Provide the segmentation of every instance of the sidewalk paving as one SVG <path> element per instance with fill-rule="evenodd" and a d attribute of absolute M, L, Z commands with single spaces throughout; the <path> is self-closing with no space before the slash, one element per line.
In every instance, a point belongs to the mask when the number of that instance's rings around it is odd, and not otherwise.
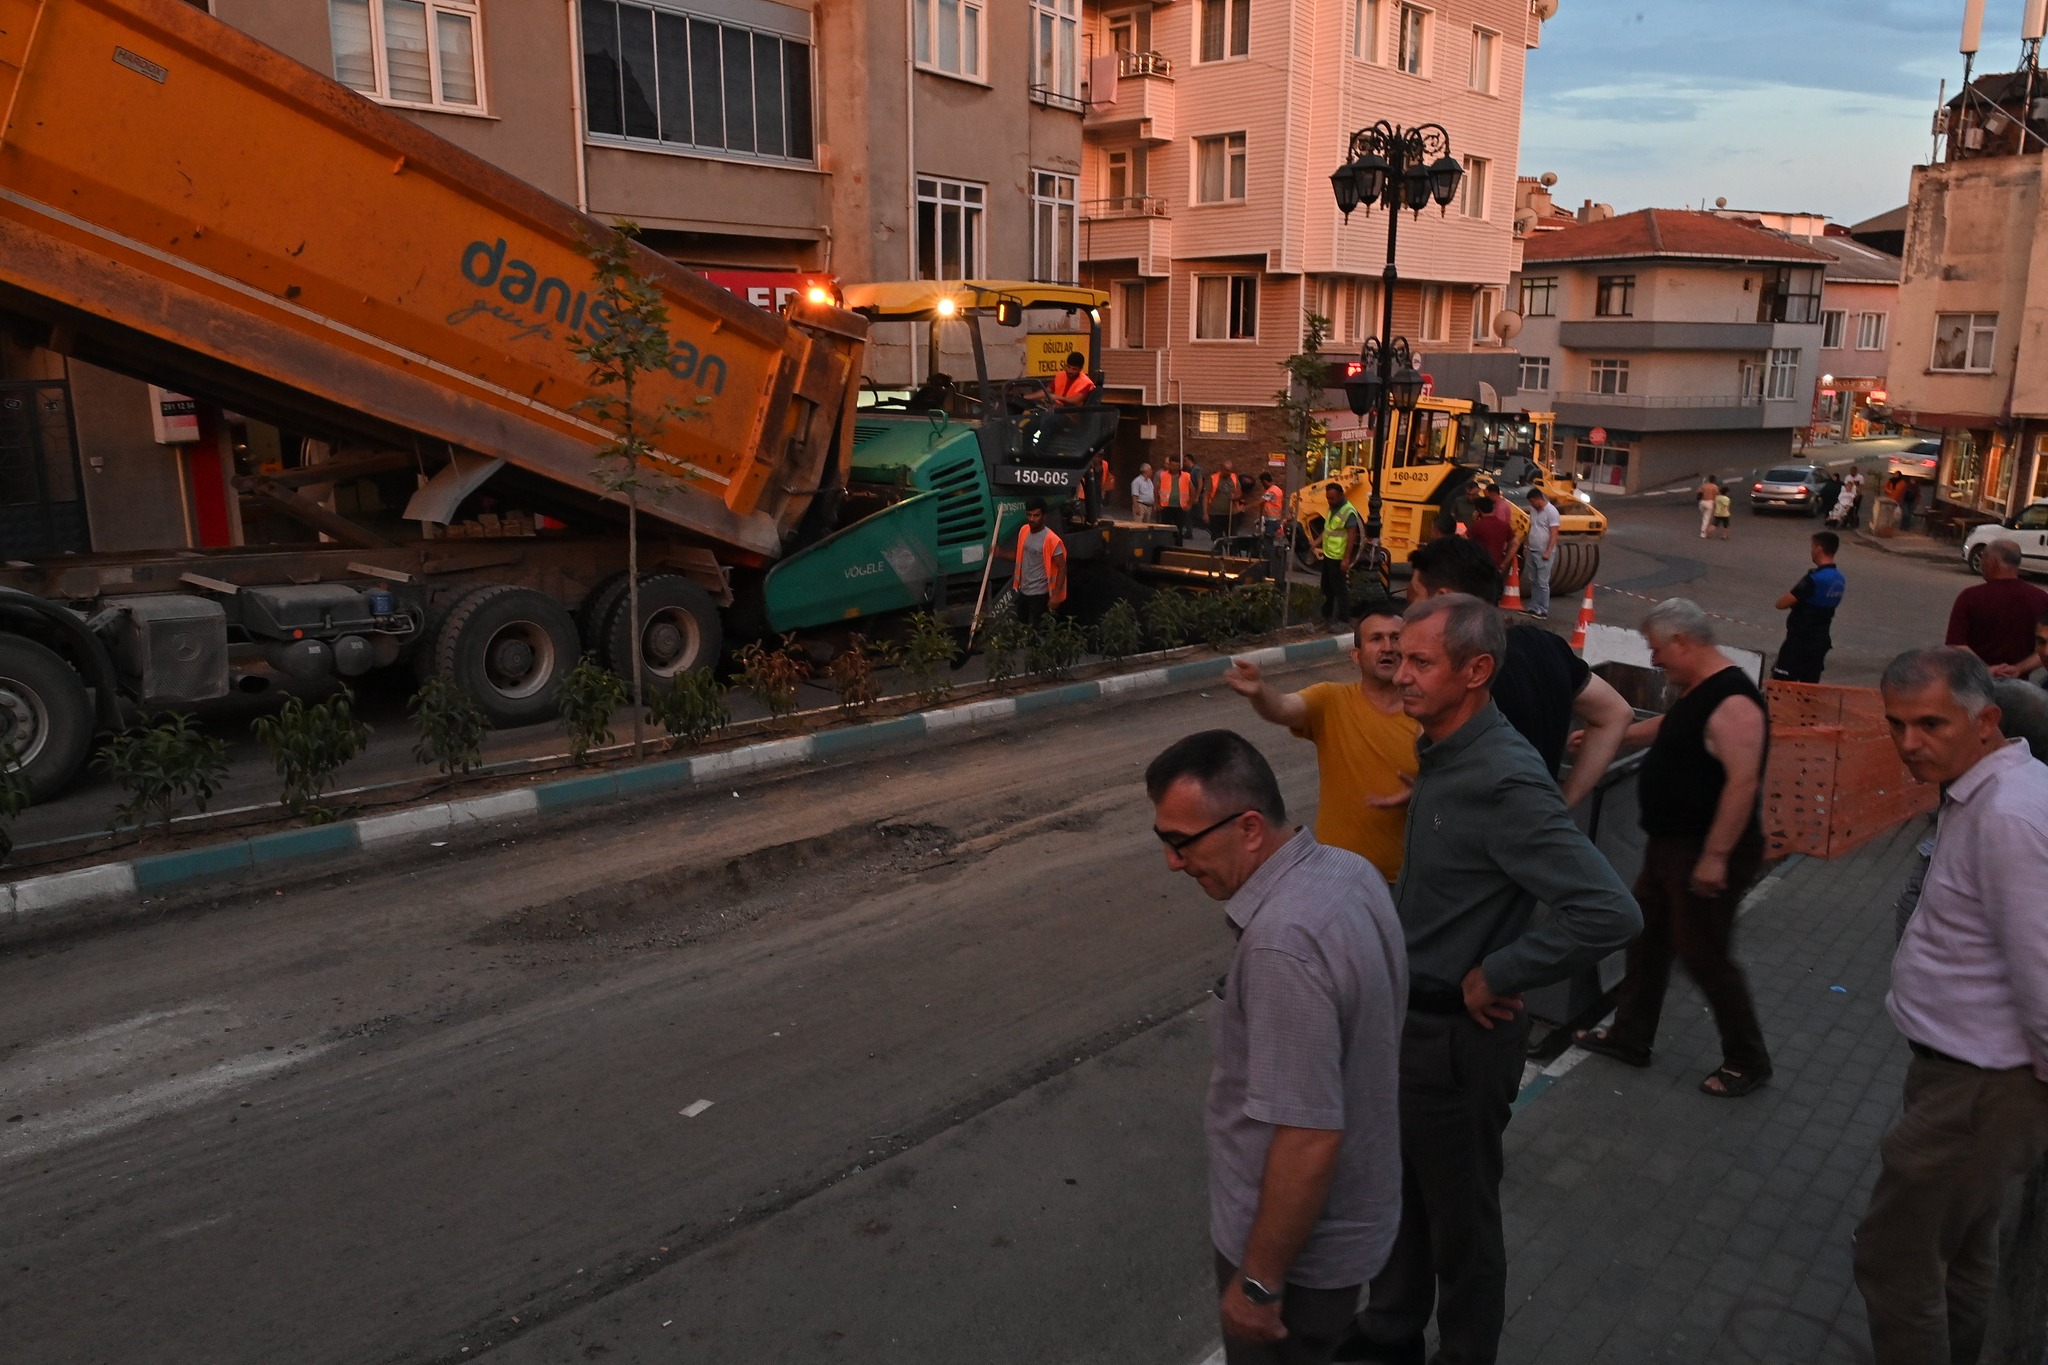
<path fill-rule="evenodd" d="M 1504 1365 L 1631 1365 L 1651 1361 L 1711 1362 L 1715 1365 L 1848 1365 L 1871 1360 L 1862 1301 L 1852 1283 L 1851 1238 L 1879 1166 L 1878 1141 L 1896 1112 L 1908 1052 L 1883 1007 L 1895 935 L 1892 904 L 1927 825 L 1918 817 L 1845 858 L 1791 865 L 1742 919 L 1737 941 L 1774 1057 L 1775 1076 L 1764 1089 L 1736 1102 L 1705 1097 L 1696 1086 L 1720 1061 L 1717 1038 L 1698 991 L 1677 971 L 1652 1067 L 1641 1071 L 1573 1049 L 1549 1069 L 1556 1078 L 1522 1105 L 1507 1134 L 1506 1211 L 1510 1268 L 1509 1315 L 1501 1356 Z"/>

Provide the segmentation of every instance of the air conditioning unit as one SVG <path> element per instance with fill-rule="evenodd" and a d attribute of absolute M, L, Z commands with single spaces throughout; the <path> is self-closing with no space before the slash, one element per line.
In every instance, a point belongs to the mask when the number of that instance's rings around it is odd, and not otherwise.
<path fill-rule="evenodd" d="M 1976 125 L 1964 130 L 1962 137 L 1964 147 L 1969 150 L 1981 150 L 1985 144 L 1985 137 L 1984 130 Z"/>
<path fill-rule="evenodd" d="M 1157 424 L 1140 424 L 1139 431 L 1139 439 L 1146 441 L 1158 440 L 1159 430 Z"/>

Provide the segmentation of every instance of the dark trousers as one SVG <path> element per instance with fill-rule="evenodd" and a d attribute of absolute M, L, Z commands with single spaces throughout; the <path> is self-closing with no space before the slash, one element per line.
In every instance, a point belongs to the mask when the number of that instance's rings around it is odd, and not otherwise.
<path fill-rule="evenodd" d="M 1234 513 L 1212 514 L 1208 516 L 1207 522 L 1210 536 L 1213 544 L 1220 545 L 1232 536 L 1236 517 Z"/>
<path fill-rule="evenodd" d="M 1831 641 L 1817 642 L 1793 639 L 1789 634 L 1777 655 L 1771 676 L 1776 680 L 1815 684 L 1821 681 L 1825 658 L 1831 647 Z"/>
<path fill-rule="evenodd" d="M 1729 858 L 1727 889 L 1718 896 L 1703 899 L 1691 890 L 1691 875 L 1703 846 L 1703 839 L 1656 836 L 1648 838 L 1643 866 L 1633 890 L 1645 920 L 1642 934 L 1628 947 L 1626 974 L 1618 990 L 1615 1018 L 1608 1036 L 1624 1046 L 1648 1051 L 1654 1043 L 1674 954 L 1706 997 L 1720 1033 L 1724 1064 L 1738 1071 L 1768 1073 L 1772 1067 L 1746 980 L 1731 956 L 1737 906 L 1762 865 L 1761 834 L 1749 834 L 1741 840 Z"/>
<path fill-rule="evenodd" d="M 1327 622 L 1335 623 L 1348 620 L 1350 614 L 1349 577 L 1341 561 L 1326 558 L 1319 561 L 1320 566 L 1323 619 Z"/>
<path fill-rule="evenodd" d="M 1274 1344 L 1251 1344 L 1224 1337 L 1225 1365 L 1324 1365 L 1347 1334 L 1356 1311 L 1360 1287 L 1355 1285 L 1339 1289 L 1313 1289 L 1287 1284 L 1281 1304 L 1281 1319 L 1290 1336 Z M 1238 1271 L 1219 1251 L 1214 1258 L 1219 1297 L 1237 1279 Z"/>
<path fill-rule="evenodd" d="M 1049 594 L 1026 594 L 1019 592 L 1016 597 L 1018 622 L 1026 626 L 1035 626 L 1049 613 Z"/>
<path fill-rule="evenodd" d="M 1855 1280 L 1866 1301 L 1876 1365 L 1973 1365 L 1979 1358 L 1996 1283 L 2001 1206 L 2008 1184 L 2048 1152 L 2048 1088 L 2027 1068 L 1991 1071 L 1952 1060 L 1915 1054 L 1906 1074 L 1903 1112 L 1881 1142 L 1882 1167 L 1855 1239 Z"/>
<path fill-rule="evenodd" d="M 1174 529 L 1176 545 L 1184 544 L 1187 525 L 1188 510 L 1180 507 L 1163 507 L 1159 509 L 1159 519 Z"/>
<path fill-rule="evenodd" d="M 1438 1325 L 1437 1365 L 1493 1365 L 1504 1320 L 1507 1270 L 1499 1192 L 1504 1166 L 1502 1138 L 1521 1079 L 1530 1027 L 1527 1014 L 1485 1030 L 1465 1014 L 1434 1014 L 1411 1010 L 1406 1016 L 1400 1060 L 1400 1118 L 1404 1200 L 1400 1227 L 1387 1265 L 1371 1282 L 1366 1307 L 1356 1322 L 1371 1360 L 1397 1365 L 1424 1365 L 1424 1332 L 1434 1311 Z"/>

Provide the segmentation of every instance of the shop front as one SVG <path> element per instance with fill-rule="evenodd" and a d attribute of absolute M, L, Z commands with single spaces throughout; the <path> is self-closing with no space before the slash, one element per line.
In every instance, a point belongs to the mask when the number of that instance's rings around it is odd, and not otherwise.
<path fill-rule="evenodd" d="M 1883 418 L 1886 395 L 1881 377 L 1823 375 L 1818 382 L 1810 438 L 1816 440 L 1859 439 L 1884 433 L 1890 428 Z"/>

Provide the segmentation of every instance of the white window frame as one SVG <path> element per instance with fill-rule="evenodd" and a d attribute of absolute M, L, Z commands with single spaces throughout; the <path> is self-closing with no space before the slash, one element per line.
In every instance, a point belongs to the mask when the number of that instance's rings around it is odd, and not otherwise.
<path fill-rule="evenodd" d="M 1629 391 L 1630 362 L 1626 359 L 1616 358 L 1597 358 L 1588 361 L 1588 392 L 1595 395 L 1606 396 L 1626 395 Z"/>
<path fill-rule="evenodd" d="M 1422 79 L 1429 79 L 1432 75 L 1435 17 L 1435 11 L 1428 6 L 1403 2 L 1395 12 L 1395 31 L 1393 47 L 1394 67 L 1396 71 Z M 1419 21 L 1417 26 L 1418 38 L 1412 54 L 1409 45 L 1409 18 L 1413 14 Z"/>
<path fill-rule="evenodd" d="M 357 0 L 328 0 L 330 39 L 336 79 L 381 104 L 474 116 L 489 116 L 480 0 L 423 0 L 431 98 L 425 101 L 399 98 L 390 94 L 390 66 L 383 0 L 363 0 L 373 77 L 371 89 L 344 80 L 340 65 L 340 44 L 335 35 L 335 16 L 342 7 L 354 8 Z M 440 19 L 444 15 L 468 20 L 476 95 L 474 104 L 448 101 L 445 97 Z"/>
<path fill-rule="evenodd" d="M 1492 331 L 1492 324 L 1501 307 L 1501 291 L 1495 287 L 1487 286 L 1476 289 L 1473 294 L 1471 340 L 1475 345 L 1500 344 Z"/>
<path fill-rule="evenodd" d="M 1551 357 L 1524 354 L 1519 357 L 1518 374 L 1518 388 L 1535 391 L 1546 391 L 1550 389 Z"/>
<path fill-rule="evenodd" d="M 1190 186 L 1192 204 L 1196 206 L 1232 205 L 1246 203 L 1248 183 L 1248 140 L 1245 131 L 1196 136 L 1191 140 L 1192 158 Z M 1222 159 L 1221 170 L 1222 195 L 1216 198 L 1204 198 L 1203 163 L 1204 150 L 1209 147 L 1217 148 Z"/>
<path fill-rule="evenodd" d="M 1418 334 L 1421 340 L 1429 342 L 1442 342 L 1448 339 L 1449 302 L 1447 289 L 1442 284 L 1422 284 L 1418 305 Z"/>
<path fill-rule="evenodd" d="M 1380 281 L 1372 278 L 1359 278 L 1354 280 L 1350 300 L 1350 340 L 1360 342 L 1374 334 L 1381 321 L 1380 296 Z"/>
<path fill-rule="evenodd" d="M 1238 272 L 1197 273 L 1193 278 L 1193 307 L 1191 321 L 1191 340 L 1207 344 L 1255 344 L 1258 338 L 1259 278 L 1257 274 Z M 1225 290 L 1223 332 L 1219 335 L 1203 335 L 1203 297 L 1205 289 L 1219 285 Z M 1249 298 L 1248 318 L 1249 331 L 1239 331 L 1239 323 L 1245 320 L 1247 294 Z"/>
<path fill-rule="evenodd" d="M 1249 54 L 1250 0 L 1196 0 L 1192 17 L 1194 30 L 1193 54 L 1195 64 L 1210 64 L 1247 59 Z M 1221 15 L 1221 50 L 1218 56 L 1205 56 L 1208 16 L 1213 12 Z M 1234 45 L 1240 41 L 1244 42 L 1242 48 Z"/>
<path fill-rule="evenodd" d="M 1377 65 L 1383 64 L 1385 48 L 1385 17 L 1383 0 L 1352 0 L 1352 32 L 1350 52 L 1353 59 Z"/>
<path fill-rule="evenodd" d="M 1119 349 L 1138 350 L 1145 349 L 1145 312 L 1147 284 L 1144 280 L 1126 280 L 1116 282 L 1112 313 L 1115 324 L 1116 345 Z"/>
<path fill-rule="evenodd" d="M 1459 188 L 1459 207 L 1461 216 L 1483 222 L 1489 218 L 1488 205 L 1491 189 L 1490 179 L 1491 161 L 1487 158 L 1466 155 L 1463 159 L 1464 172 Z M 1473 207 L 1476 200 L 1477 212 Z"/>
<path fill-rule="evenodd" d="M 1502 33 L 1484 26 L 1474 26 L 1472 30 L 1472 45 L 1468 76 L 1468 86 L 1472 91 L 1491 97 L 1498 96 L 1500 77 L 1500 60 Z"/>
<path fill-rule="evenodd" d="M 913 270 L 919 278 L 934 278 L 944 280 L 980 278 L 984 276 L 988 230 L 988 186 L 984 183 L 953 180 L 942 177 L 917 175 L 918 218 L 913 244 L 915 255 Z M 959 218 L 959 240 L 962 245 L 962 273 L 956 276 L 945 273 L 943 255 L 943 220 L 950 215 Z M 939 239 L 934 245 L 935 274 L 924 276 L 924 209 L 927 204 L 933 205 L 933 229 Z M 973 229 L 971 244 L 968 239 L 970 223 Z M 959 191 L 958 195 L 948 195 L 949 190 Z"/>
<path fill-rule="evenodd" d="M 1106 17 L 1106 25 L 1112 51 L 1118 53 L 1137 53 L 1149 50 L 1151 41 L 1149 10 L 1130 10 L 1126 9 L 1110 14 Z M 1118 46 L 1116 42 L 1120 30 L 1127 32 L 1131 46 L 1126 47 Z"/>
<path fill-rule="evenodd" d="M 1989 373 L 1994 372 L 1997 324 L 1997 313 L 1949 312 L 1936 314 L 1934 343 L 1929 365 L 1929 371 L 1951 373 Z M 1946 320 L 1961 320 L 1958 338 L 1964 349 L 1953 358 L 1956 363 L 1942 365 L 1942 334 Z"/>
<path fill-rule="evenodd" d="M 1765 379 L 1765 398 L 1769 401 L 1782 401 L 1797 397 L 1797 377 L 1802 355 L 1800 348 L 1774 348 L 1768 354 L 1768 366 Z"/>
<path fill-rule="evenodd" d="M 1033 278 L 1044 283 L 1078 284 L 1078 178 L 1071 173 L 1032 168 Z"/>
<path fill-rule="evenodd" d="M 1858 314 L 1858 329 L 1856 349 L 1860 351 L 1882 351 L 1885 347 L 1888 313 L 1866 311 Z"/>
<path fill-rule="evenodd" d="M 1821 350 L 1839 350 L 1846 348 L 1846 326 L 1847 314 L 1845 310 L 1833 310 L 1823 309 L 1821 316 L 1822 337 L 1821 342 Z"/>
<path fill-rule="evenodd" d="M 1079 95 L 1081 75 L 1079 0 L 1031 0 L 1033 48 L 1033 93 L 1056 103 L 1083 111 Z"/>
<path fill-rule="evenodd" d="M 921 70 L 985 85 L 989 83 L 987 72 L 988 19 L 984 0 L 913 0 L 913 53 L 917 67 Z M 951 16 L 955 49 L 962 59 L 959 68 L 947 68 L 940 60 L 941 45 L 937 40 L 948 10 Z M 972 21 L 972 44 L 966 41 Z"/>

